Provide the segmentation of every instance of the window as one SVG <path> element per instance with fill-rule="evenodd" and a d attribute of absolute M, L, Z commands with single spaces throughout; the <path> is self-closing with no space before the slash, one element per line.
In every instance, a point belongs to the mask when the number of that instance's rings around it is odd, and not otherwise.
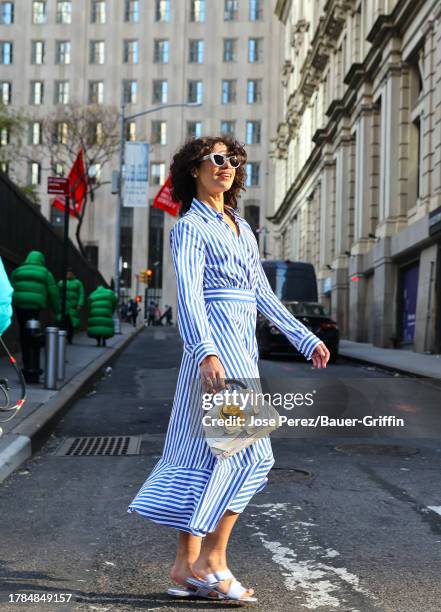
<path fill-rule="evenodd" d="M 14 20 L 14 2 L 0 2 L 0 25 L 9 25 L 13 24 Z"/>
<path fill-rule="evenodd" d="M 102 176 L 102 164 L 100 163 L 94 163 L 90 165 L 88 173 L 90 178 L 91 178 L 94 183 L 98 184 L 101 182 Z"/>
<path fill-rule="evenodd" d="M 1 41 L 0 44 L 0 64 L 6 65 L 7 64 L 12 64 L 13 58 L 13 46 L 12 42 L 6 41 Z"/>
<path fill-rule="evenodd" d="M 166 121 L 158 120 L 154 120 L 151 124 L 151 144 L 155 144 L 166 145 L 167 143 L 167 126 Z"/>
<path fill-rule="evenodd" d="M 140 14 L 140 6 L 139 0 L 125 0 L 125 9 L 124 18 L 126 22 L 130 22 L 135 23 L 139 22 Z"/>
<path fill-rule="evenodd" d="M 168 80 L 153 80 L 153 93 L 152 102 L 155 103 L 165 104 L 168 100 Z"/>
<path fill-rule="evenodd" d="M 55 81 L 54 96 L 54 104 L 69 104 L 69 81 L 63 80 L 61 81 Z"/>
<path fill-rule="evenodd" d="M 205 22 L 205 0 L 191 0 L 191 5 L 190 20 L 193 22 Z"/>
<path fill-rule="evenodd" d="M 56 56 L 55 60 L 56 64 L 63 64 L 65 65 L 70 64 L 71 58 L 71 45 L 70 41 L 56 41 Z"/>
<path fill-rule="evenodd" d="M 221 134 L 224 134 L 233 136 L 235 133 L 235 121 L 227 120 L 222 120 L 220 130 Z"/>
<path fill-rule="evenodd" d="M 89 81 L 89 104 L 102 104 L 104 99 L 104 83 L 101 81 Z"/>
<path fill-rule="evenodd" d="M 247 176 L 246 179 L 246 184 L 245 182 L 246 187 L 259 186 L 259 180 L 260 162 L 247 162 L 246 165 L 246 172 Z"/>
<path fill-rule="evenodd" d="M 45 43 L 42 41 L 32 41 L 31 46 L 31 63 L 35 65 L 44 64 L 45 58 Z"/>
<path fill-rule="evenodd" d="M 1 81 L 0 84 L 0 104 L 7 105 L 11 104 L 11 96 L 12 86 L 10 82 L 6 81 Z"/>
<path fill-rule="evenodd" d="M 222 91 L 221 100 L 222 104 L 227 104 L 236 102 L 236 85 L 237 81 L 228 79 L 222 81 Z"/>
<path fill-rule="evenodd" d="M 237 39 L 229 38 L 225 38 L 223 41 L 223 62 L 232 62 L 237 61 Z"/>
<path fill-rule="evenodd" d="M 162 185 L 165 181 L 165 163 L 161 162 L 151 163 L 150 181 L 151 185 Z"/>
<path fill-rule="evenodd" d="M 247 104 L 253 104 L 260 103 L 262 98 L 262 83 L 261 79 L 249 79 L 247 83 Z"/>
<path fill-rule="evenodd" d="M 91 22 L 98 24 L 106 24 L 106 4 L 105 0 L 92 0 L 91 11 Z"/>
<path fill-rule="evenodd" d="M 202 122 L 200 121 L 187 121 L 187 128 L 186 130 L 187 134 L 187 138 L 200 138 L 202 135 Z"/>
<path fill-rule="evenodd" d="M 136 121 L 130 121 L 126 123 L 126 140 L 129 141 L 136 141 Z"/>
<path fill-rule="evenodd" d="M 0 146 L 5 146 L 9 144 L 10 140 L 10 131 L 8 127 L 4 127 L 0 129 Z"/>
<path fill-rule="evenodd" d="M 102 122 L 97 121 L 88 123 L 88 134 L 87 141 L 90 146 L 99 145 L 103 144 L 103 137 L 104 135 Z"/>
<path fill-rule="evenodd" d="M 254 63 L 262 61 L 262 53 L 263 39 L 259 38 L 249 38 L 248 43 L 248 59 L 249 63 Z"/>
<path fill-rule="evenodd" d="M 238 0 L 224 0 L 224 20 L 227 21 L 232 21 L 237 20 L 238 16 Z"/>
<path fill-rule="evenodd" d="M 44 1 L 40 1 L 34 0 L 32 3 L 32 24 L 42 24 L 46 23 L 47 19 L 46 2 Z"/>
<path fill-rule="evenodd" d="M 66 169 L 64 164 L 58 162 L 53 165 L 53 171 L 55 176 L 57 176 L 64 177 Z"/>
<path fill-rule="evenodd" d="M 139 60 L 139 45 L 138 40 L 124 40 L 123 63 L 134 64 L 138 64 Z"/>
<path fill-rule="evenodd" d="M 30 100 L 30 104 L 35 105 L 42 105 L 44 100 L 44 83 L 41 81 L 31 81 Z"/>
<path fill-rule="evenodd" d="M 137 80 L 123 80 L 123 99 L 124 103 L 136 103 L 137 99 Z"/>
<path fill-rule="evenodd" d="M 187 102 L 192 103 L 202 103 L 203 93 L 203 85 L 202 81 L 198 80 L 188 80 L 188 93 Z"/>
<path fill-rule="evenodd" d="M 158 39 L 154 41 L 154 63 L 161 63 L 166 64 L 169 60 L 169 41 L 166 39 Z"/>
<path fill-rule="evenodd" d="M 203 63 L 204 59 L 204 44 L 203 40 L 189 40 L 189 63 Z"/>
<path fill-rule="evenodd" d="M 41 184 L 41 167 L 39 163 L 37 162 L 29 162 L 29 183 L 32 185 L 37 185 Z"/>
<path fill-rule="evenodd" d="M 156 4 L 155 19 L 157 21 L 170 22 L 170 0 L 156 0 Z"/>
<path fill-rule="evenodd" d="M 37 121 L 35 121 L 30 123 L 29 128 L 29 144 L 33 145 L 37 145 L 41 144 L 42 140 L 42 126 L 41 122 Z"/>
<path fill-rule="evenodd" d="M 262 0 L 249 0 L 249 20 L 251 21 L 255 21 L 262 20 L 263 18 L 263 4 Z"/>
<path fill-rule="evenodd" d="M 250 145 L 255 144 L 261 144 L 261 121 L 247 121 L 246 126 L 246 144 Z"/>
<path fill-rule="evenodd" d="M 68 124 L 65 122 L 58 122 L 55 124 L 54 135 L 54 144 L 68 144 Z"/>
<path fill-rule="evenodd" d="M 63 0 L 58 0 L 57 5 L 56 23 L 61 24 L 68 24 L 72 23 L 72 4 L 70 0 L 67 1 Z"/>
<path fill-rule="evenodd" d="M 89 64 L 104 64 L 105 60 L 105 42 L 101 41 L 91 40 L 89 46 Z"/>

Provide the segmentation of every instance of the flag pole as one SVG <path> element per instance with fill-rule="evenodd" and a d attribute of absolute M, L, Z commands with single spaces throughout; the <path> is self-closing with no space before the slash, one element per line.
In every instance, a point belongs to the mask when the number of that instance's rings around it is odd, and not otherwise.
<path fill-rule="evenodd" d="M 64 224 L 64 236 L 63 249 L 62 272 L 62 292 L 61 315 L 61 323 L 62 329 L 67 329 L 66 308 L 67 284 L 68 253 L 69 247 L 69 233 L 70 199 L 67 194 L 65 197 Z"/>

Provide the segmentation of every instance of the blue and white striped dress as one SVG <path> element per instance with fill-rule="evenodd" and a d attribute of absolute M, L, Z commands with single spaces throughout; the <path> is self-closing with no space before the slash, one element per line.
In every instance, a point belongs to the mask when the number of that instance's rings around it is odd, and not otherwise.
<path fill-rule="evenodd" d="M 268 480 L 267 475 L 274 463 L 270 439 L 267 435 L 228 459 L 216 460 L 203 436 L 193 435 L 203 415 L 200 393 L 193 392 L 196 380 L 200 380 L 200 364 L 207 355 L 217 355 L 225 370 L 225 377 L 246 380 L 259 379 L 257 342 L 255 337 L 257 309 L 274 324 L 309 361 L 320 340 L 290 313 L 273 292 L 261 264 L 257 242 L 249 224 L 233 209 L 225 207 L 234 217 L 241 233 L 239 237 L 224 220 L 222 214 L 194 197 L 190 208 L 174 225 L 170 233 L 170 241 L 177 280 L 178 306 L 178 326 L 184 349 L 169 423 L 162 456 L 128 507 L 127 512 L 136 512 L 158 523 L 201 536 L 213 531 L 227 509 L 241 513 L 252 497 L 264 488 Z"/>

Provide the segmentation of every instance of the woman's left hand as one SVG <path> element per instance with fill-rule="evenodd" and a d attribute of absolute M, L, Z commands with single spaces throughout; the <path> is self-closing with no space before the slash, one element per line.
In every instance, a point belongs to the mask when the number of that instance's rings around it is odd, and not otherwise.
<path fill-rule="evenodd" d="M 322 342 L 318 344 L 313 354 L 312 355 L 313 367 L 320 368 L 325 368 L 328 361 L 330 357 L 330 353 L 325 344 Z"/>

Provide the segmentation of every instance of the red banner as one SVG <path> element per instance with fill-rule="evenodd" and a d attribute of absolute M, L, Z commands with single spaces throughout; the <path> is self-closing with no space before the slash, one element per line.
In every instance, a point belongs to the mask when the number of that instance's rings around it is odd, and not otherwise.
<path fill-rule="evenodd" d="M 165 211 L 173 216 L 177 216 L 179 212 L 179 203 L 174 201 L 171 194 L 171 178 L 169 175 L 167 179 L 153 200 L 152 207 L 156 207 Z"/>
<path fill-rule="evenodd" d="M 69 173 L 68 178 L 70 190 L 70 207 L 69 214 L 74 217 L 78 217 L 80 214 L 85 201 L 87 190 L 87 177 L 85 169 L 83 154 L 83 150 L 81 149 L 78 154 L 76 159 Z M 65 206 L 65 197 L 60 197 L 52 201 L 52 206 L 64 212 Z"/>

